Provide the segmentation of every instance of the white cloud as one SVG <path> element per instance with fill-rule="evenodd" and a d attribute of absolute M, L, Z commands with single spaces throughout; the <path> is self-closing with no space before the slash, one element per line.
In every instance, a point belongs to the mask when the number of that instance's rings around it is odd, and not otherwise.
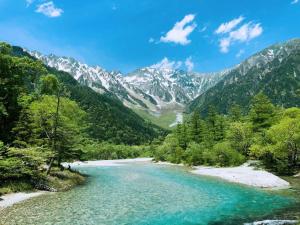
<path fill-rule="evenodd" d="M 294 0 L 290 3 L 292 4 L 296 4 L 300 1 L 298 0 Z"/>
<path fill-rule="evenodd" d="M 230 39 L 234 41 L 235 40 L 242 42 L 250 41 L 250 40 L 255 38 L 261 35 L 263 31 L 263 29 L 259 23 L 258 24 L 254 24 L 250 22 L 250 23 L 245 24 L 238 29 L 229 33 L 231 34 L 229 35 Z"/>
<path fill-rule="evenodd" d="M 37 13 L 41 13 L 45 15 L 45 16 L 52 17 L 57 17 L 61 16 L 61 15 L 63 12 L 63 10 L 59 8 L 55 7 L 54 3 L 51 1 L 49 2 L 48 2 L 38 5 L 37 9 L 36 10 Z"/>
<path fill-rule="evenodd" d="M 234 29 L 244 18 L 242 17 L 238 17 L 243 19 L 239 22 L 238 23 L 236 18 L 235 20 L 237 21 L 230 26 L 228 24 L 231 22 L 225 23 L 229 26 L 226 27 L 223 23 L 222 29 L 220 29 L 221 25 L 215 32 L 216 34 L 221 35 L 219 42 L 220 52 L 225 53 L 229 52 L 229 50 L 230 46 L 237 42 L 241 43 L 248 42 L 255 38 L 259 36 L 263 33 L 263 29 L 260 23 L 256 23 L 250 22 L 243 24 L 239 27 L 235 29 Z"/>
<path fill-rule="evenodd" d="M 191 56 L 187 58 L 186 58 L 184 62 L 182 61 L 172 61 L 165 57 L 159 62 L 151 66 L 150 67 L 150 68 L 159 69 L 175 70 L 187 68 L 185 69 L 190 72 L 191 71 L 194 69 L 194 61 L 193 63 L 192 58 Z"/>
<path fill-rule="evenodd" d="M 194 68 L 194 63 L 192 61 L 192 57 L 191 56 L 189 57 L 185 60 L 185 65 L 186 67 L 188 72 L 192 71 Z"/>
<path fill-rule="evenodd" d="M 195 16 L 194 14 L 188 14 L 190 15 L 186 15 L 181 21 L 177 22 L 171 30 L 166 33 L 166 35 L 161 37 L 160 40 L 162 42 L 172 42 L 177 44 L 186 45 L 190 43 L 192 41 L 188 39 L 188 37 L 194 30 L 197 26 L 198 25 L 194 22 Z"/>
<path fill-rule="evenodd" d="M 229 48 L 231 44 L 231 42 L 230 38 L 222 38 L 219 43 L 220 49 L 221 52 L 223 53 L 227 53 L 229 50 Z"/>
<path fill-rule="evenodd" d="M 244 17 L 242 16 L 239 17 L 234 19 L 228 22 L 224 23 L 221 24 L 215 32 L 217 34 L 223 34 L 227 33 L 231 31 L 244 20 Z"/>
<path fill-rule="evenodd" d="M 149 67 L 156 69 L 165 69 L 174 70 L 178 69 L 182 66 L 182 62 L 180 61 L 171 61 L 166 57 L 164 57 L 161 61 Z"/>
<path fill-rule="evenodd" d="M 240 58 L 245 52 L 246 51 L 242 49 L 240 50 L 239 51 L 236 55 L 237 58 Z"/>

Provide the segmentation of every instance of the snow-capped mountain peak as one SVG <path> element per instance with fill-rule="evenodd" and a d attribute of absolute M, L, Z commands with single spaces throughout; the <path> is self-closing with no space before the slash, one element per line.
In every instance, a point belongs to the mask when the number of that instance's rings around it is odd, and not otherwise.
<path fill-rule="evenodd" d="M 214 85 L 227 74 L 227 71 L 211 74 L 204 74 L 173 69 L 171 68 L 160 68 L 153 66 L 142 68 L 125 75 L 118 71 L 107 71 L 99 66 L 90 66 L 86 64 L 69 57 L 61 57 L 51 54 L 47 56 L 35 51 L 27 51 L 33 56 L 49 66 L 69 73 L 82 84 L 88 86 L 101 93 L 108 92 L 114 95 L 122 101 L 127 107 L 145 109 L 152 112 L 157 112 L 165 108 L 177 106 L 183 108 L 189 102 Z"/>

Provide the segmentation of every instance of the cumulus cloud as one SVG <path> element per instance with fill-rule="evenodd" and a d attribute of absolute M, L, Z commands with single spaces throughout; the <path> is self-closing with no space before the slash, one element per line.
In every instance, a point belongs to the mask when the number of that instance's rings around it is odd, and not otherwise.
<path fill-rule="evenodd" d="M 163 69 L 172 70 L 185 69 L 190 72 L 191 71 L 194 69 L 194 64 L 192 60 L 192 58 L 191 56 L 187 58 L 186 57 L 185 61 L 174 61 L 170 60 L 166 57 L 165 57 L 159 62 L 151 66 L 150 67 L 150 68 L 157 69 Z"/>
<path fill-rule="evenodd" d="M 51 1 L 49 2 L 48 2 L 38 5 L 36 11 L 37 13 L 41 13 L 45 15 L 45 16 L 52 17 L 57 17 L 61 16 L 61 15 L 63 12 L 63 10 L 59 8 L 56 7 L 52 1 Z"/>
<path fill-rule="evenodd" d="M 237 42 L 241 43 L 248 42 L 255 38 L 259 36 L 263 33 L 263 29 L 260 23 L 256 23 L 250 22 L 240 25 L 242 26 L 236 27 L 245 19 L 242 17 L 238 17 L 243 19 L 239 21 L 236 18 L 234 23 L 231 23 L 234 25 L 229 26 L 230 22 L 222 24 L 224 25 L 223 27 L 222 25 L 214 32 L 217 34 L 221 36 L 219 40 L 219 44 L 220 50 L 222 53 L 226 53 L 230 51 L 229 50 L 230 46 Z M 225 24 L 229 25 L 226 28 Z M 222 27 L 222 29 L 219 28 Z"/>
<path fill-rule="evenodd" d="M 194 22 L 195 16 L 194 14 L 190 14 L 188 15 L 187 15 L 180 21 L 175 24 L 171 30 L 166 33 L 166 35 L 161 37 L 160 40 L 162 42 L 167 42 L 165 43 L 172 42 L 176 44 L 185 45 L 189 44 L 192 41 L 188 39 L 188 37 L 194 30 L 197 26 L 198 25 Z"/>
<path fill-rule="evenodd" d="M 189 57 L 185 60 L 185 65 L 187 69 L 188 72 L 189 70 L 189 72 L 193 70 L 194 68 L 194 64 L 192 60 L 192 57 L 191 56 Z"/>
<path fill-rule="evenodd" d="M 217 34 L 223 34 L 227 33 L 231 31 L 244 20 L 244 17 L 242 16 L 239 17 L 234 19 L 228 22 L 224 23 L 221 24 L 215 32 Z"/>
<path fill-rule="evenodd" d="M 161 61 L 149 67 L 156 69 L 165 69 L 174 70 L 178 69 L 182 66 L 182 62 L 180 61 L 171 61 L 166 57 L 164 57 Z"/>
<path fill-rule="evenodd" d="M 292 4 L 296 4 L 300 1 L 298 0 L 294 0 L 290 3 Z"/>

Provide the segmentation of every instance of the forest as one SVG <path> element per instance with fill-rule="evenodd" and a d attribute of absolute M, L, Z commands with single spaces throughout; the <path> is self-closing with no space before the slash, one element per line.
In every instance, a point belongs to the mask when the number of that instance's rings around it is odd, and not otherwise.
<path fill-rule="evenodd" d="M 250 110 L 246 111 L 241 106 L 237 105 L 232 106 L 228 115 L 222 115 L 218 114 L 212 105 L 208 110 L 208 114 L 205 118 L 201 118 L 200 113 L 194 112 L 183 124 L 179 124 L 175 130 L 167 136 L 161 145 L 156 146 L 154 156 L 157 161 L 169 161 L 175 163 L 183 163 L 189 165 L 204 165 L 225 167 L 226 166 L 238 166 L 250 159 L 255 160 L 260 160 L 265 168 L 278 174 L 293 174 L 299 170 L 300 162 L 300 108 L 294 107 L 287 109 L 273 105 L 269 99 L 262 92 L 252 98 Z"/>
<path fill-rule="evenodd" d="M 35 188 L 49 190 L 58 190 L 71 185 L 70 183 L 76 184 L 84 179 L 81 175 L 75 172 L 66 170 L 61 166 L 61 162 L 93 158 L 122 158 L 135 157 L 141 154 L 136 147 L 129 146 L 150 142 L 153 138 L 163 134 L 164 130 L 146 122 L 129 109 L 123 106 L 121 102 L 111 97 L 99 94 L 84 86 L 79 85 L 69 74 L 48 68 L 39 61 L 25 55 L 22 49 L 1 42 L 0 47 L 0 178 L 0 193 L 12 192 Z"/>

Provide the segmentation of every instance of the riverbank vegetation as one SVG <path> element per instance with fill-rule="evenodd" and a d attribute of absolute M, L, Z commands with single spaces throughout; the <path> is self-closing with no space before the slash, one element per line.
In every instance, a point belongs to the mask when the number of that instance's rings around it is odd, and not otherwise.
<path fill-rule="evenodd" d="M 151 125 L 143 124 L 142 119 L 113 99 L 98 94 L 87 87 L 81 86 L 68 74 L 45 67 L 41 62 L 32 58 L 24 53 L 21 49 L 12 47 L 5 43 L 0 43 L 0 182 L 0 194 L 25 190 L 37 189 L 54 191 L 66 189 L 83 181 L 84 177 L 74 171 L 63 169 L 61 162 L 74 160 L 87 159 L 135 157 L 140 154 L 136 148 L 132 151 L 133 147 L 126 147 L 125 144 L 138 144 L 154 137 L 161 130 Z M 145 131 L 142 135 L 138 135 L 138 130 Z M 105 140 L 109 144 L 99 144 Z M 123 123 L 121 117 L 126 118 Z M 94 152 L 97 147 L 98 153 Z M 120 120 L 120 123 L 115 122 Z"/>
<path fill-rule="evenodd" d="M 166 138 L 161 145 L 157 145 L 154 156 L 157 161 L 169 161 L 175 163 L 184 163 L 190 165 L 232 166 L 240 165 L 248 159 L 256 159 L 261 160 L 266 168 L 279 174 L 293 174 L 299 170 L 300 138 L 300 108 L 290 108 L 286 109 L 273 105 L 267 97 L 261 92 L 253 98 L 250 109 L 244 109 L 237 105 L 233 105 L 230 111 L 229 115 L 221 115 L 217 113 L 213 106 L 209 108 L 207 116 L 202 118 L 198 112 L 194 112 L 191 117 L 181 124 L 170 134 Z"/>

